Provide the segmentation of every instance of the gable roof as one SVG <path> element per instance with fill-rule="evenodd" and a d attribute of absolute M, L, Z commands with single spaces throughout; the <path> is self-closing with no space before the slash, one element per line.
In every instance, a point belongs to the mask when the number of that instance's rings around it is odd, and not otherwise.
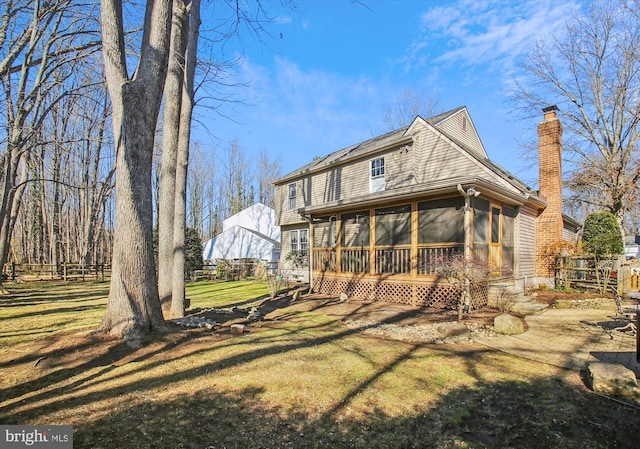
<path fill-rule="evenodd" d="M 332 165 L 343 162 L 363 156 L 373 151 L 380 151 L 393 146 L 400 145 L 403 143 L 411 143 L 414 139 L 410 136 L 406 136 L 405 134 L 409 127 L 404 127 L 350 146 L 334 152 L 322 157 L 315 158 L 312 162 L 290 173 L 275 181 L 275 185 L 280 184 L 317 170 L 320 170 Z"/>
<path fill-rule="evenodd" d="M 280 250 L 280 242 L 254 230 L 235 225 L 229 228 L 203 244 L 203 259 L 207 260 L 224 259 L 235 259 L 252 258 L 260 260 L 270 260 L 275 259 L 276 252 Z"/>
<path fill-rule="evenodd" d="M 415 118 L 411 125 L 383 134 L 315 159 L 310 163 L 276 180 L 274 184 L 279 185 L 327 168 L 335 164 L 340 164 L 397 146 L 413 143 L 413 134 L 411 130 L 415 127 L 417 122 L 425 122 L 442 135 L 491 172 L 528 196 L 534 197 L 543 203 L 547 203 L 539 197 L 538 192 L 527 185 L 505 169 L 489 159 L 465 105 L 456 108 L 425 119 L 419 116 Z M 463 113 L 471 130 L 467 133 L 474 145 L 472 146 L 464 142 L 451 133 L 451 122 Z"/>
<path fill-rule="evenodd" d="M 257 202 L 252 205 L 233 215 L 223 220 L 222 226 L 224 231 L 237 225 L 264 235 L 272 239 L 278 240 L 280 237 L 280 230 L 279 226 L 275 225 L 275 210 L 259 202 Z"/>

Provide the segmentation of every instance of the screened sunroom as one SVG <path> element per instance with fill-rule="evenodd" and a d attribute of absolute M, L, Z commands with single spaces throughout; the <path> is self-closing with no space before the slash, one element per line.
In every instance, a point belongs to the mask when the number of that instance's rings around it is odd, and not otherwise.
<path fill-rule="evenodd" d="M 451 196 L 444 198 L 409 201 L 392 205 L 374 206 L 353 211 L 344 211 L 329 215 L 311 216 L 312 249 L 310 259 L 314 291 L 335 295 L 342 292 L 365 299 L 379 299 L 420 305 L 447 306 L 459 292 L 454 292 L 438 279 L 438 264 L 457 256 L 464 255 L 466 248 L 470 257 L 489 266 L 491 276 L 495 278 L 512 276 L 514 264 L 514 226 L 517 209 L 482 197 Z"/>

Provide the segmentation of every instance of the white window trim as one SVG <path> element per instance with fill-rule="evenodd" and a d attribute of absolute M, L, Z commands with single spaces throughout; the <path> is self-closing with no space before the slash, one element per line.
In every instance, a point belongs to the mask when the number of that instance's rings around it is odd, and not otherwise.
<path fill-rule="evenodd" d="M 287 197 L 288 205 L 288 211 L 292 211 L 296 210 L 297 206 L 297 184 L 295 183 L 291 183 L 289 184 L 288 185 L 288 193 Z M 291 207 L 292 200 L 294 200 L 294 207 Z M 294 193 L 294 195 L 290 194 Z M 293 185 L 293 190 L 292 188 Z"/>
<path fill-rule="evenodd" d="M 289 231 L 289 240 L 290 252 L 302 252 L 302 254 L 307 255 L 309 254 L 309 229 L 298 229 Z M 303 235 L 305 235 L 306 250 L 301 247 L 303 242 L 302 240 Z M 294 235 L 295 237 L 295 246 L 294 243 Z"/>
<path fill-rule="evenodd" d="M 370 185 L 370 193 L 384 191 L 386 187 L 386 166 L 384 157 L 379 157 L 374 159 L 370 159 L 368 165 Z M 377 161 L 381 161 L 380 165 L 374 169 L 374 163 Z M 374 175 L 374 170 L 376 170 L 378 174 Z"/>

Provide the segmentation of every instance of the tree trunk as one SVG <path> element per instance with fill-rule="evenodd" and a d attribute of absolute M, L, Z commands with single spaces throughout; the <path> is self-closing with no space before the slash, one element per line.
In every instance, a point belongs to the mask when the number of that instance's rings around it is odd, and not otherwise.
<path fill-rule="evenodd" d="M 119 136 L 120 145 L 116 161 L 117 170 L 116 185 L 116 222 L 114 234 L 112 273 L 107 309 L 99 330 L 107 332 L 116 337 L 122 337 L 128 340 L 140 338 L 144 333 L 162 325 L 163 321 L 157 290 L 157 280 L 153 257 L 151 187 L 151 149 L 153 144 L 155 121 L 151 124 L 145 113 L 145 109 L 138 100 L 140 93 L 131 93 L 123 96 L 124 115 L 118 120 L 114 109 L 114 128 L 119 121 L 118 129 L 114 132 Z M 131 91 L 135 86 L 123 86 L 123 92 Z"/>
<path fill-rule="evenodd" d="M 174 231 L 173 242 L 175 250 L 173 268 L 173 279 L 171 309 L 171 316 L 175 318 L 184 316 L 185 282 L 185 246 L 186 224 L 186 195 L 192 114 L 194 103 L 194 88 L 195 66 L 197 62 L 197 47 L 199 35 L 200 19 L 200 0 L 191 0 L 191 19 L 189 23 L 188 48 L 185 59 L 185 78 L 182 88 L 182 98 L 180 116 L 178 149 L 176 170 Z"/>
<path fill-rule="evenodd" d="M 165 96 L 172 101 L 164 101 L 163 133 L 160 189 L 160 200 L 158 206 L 158 289 L 164 315 L 169 316 L 171 307 L 172 287 L 172 276 L 177 249 L 174 243 L 174 206 L 176 194 L 176 169 L 180 127 L 180 118 L 183 88 L 184 70 L 184 58 L 187 39 L 186 29 L 188 14 L 183 0 L 174 0 L 173 8 L 171 40 L 171 50 L 165 87 Z"/>
<path fill-rule="evenodd" d="M 151 171 L 155 129 L 166 75 L 171 23 L 171 0 L 149 1 L 146 7 L 144 30 L 139 61 L 133 77 L 129 79 L 126 65 L 122 5 L 119 0 L 102 0 L 101 7 L 103 46 L 106 78 L 113 105 L 113 115 L 112 120 L 117 151 L 116 166 L 116 212 L 111 283 L 106 312 L 99 330 L 127 340 L 136 340 L 155 328 L 161 327 L 164 322 L 157 289 L 157 278 L 154 265 L 152 232 L 153 220 Z"/>

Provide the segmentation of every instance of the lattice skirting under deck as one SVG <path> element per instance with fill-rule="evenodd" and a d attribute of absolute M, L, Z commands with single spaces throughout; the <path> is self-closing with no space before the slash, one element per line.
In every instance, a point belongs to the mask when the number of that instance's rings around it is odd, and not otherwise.
<path fill-rule="evenodd" d="M 313 292 L 338 296 L 342 293 L 346 293 L 349 297 L 364 300 L 373 300 L 415 305 L 424 307 L 441 308 L 456 308 L 462 292 L 457 288 L 447 283 L 427 280 L 407 281 L 371 278 L 363 278 L 355 279 L 329 276 L 325 274 L 313 276 Z M 488 291 L 486 283 L 478 283 L 471 286 L 471 309 L 478 309 L 486 305 L 488 301 Z"/>

